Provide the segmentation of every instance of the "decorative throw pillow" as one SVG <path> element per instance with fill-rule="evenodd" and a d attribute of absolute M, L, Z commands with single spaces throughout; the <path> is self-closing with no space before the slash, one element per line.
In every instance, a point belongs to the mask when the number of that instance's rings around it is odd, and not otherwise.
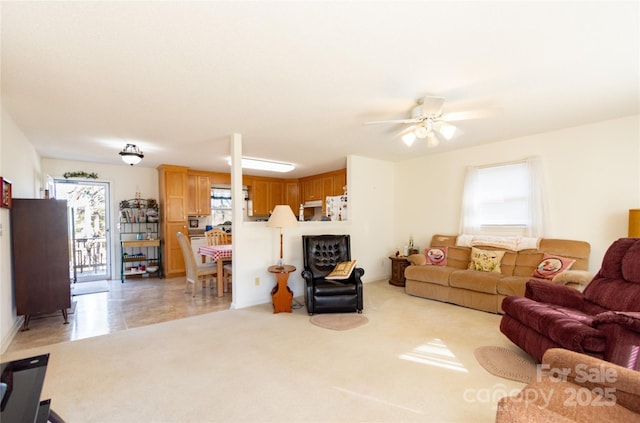
<path fill-rule="evenodd" d="M 468 268 L 470 270 L 501 273 L 501 266 L 500 268 L 501 261 L 506 251 L 490 250 L 482 250 L 472 246 L 471 259 Z"/>
<path fill-rule="evenodd" d="M 553 255 L 543 254 L 543 259 L 533 272 L 534 277 L 551 280 L 558 274 L 566 270 L 569 270 L 576 260 Z"/>
<path fill-rule="evenodd" d="M 429 248 L 425 248 L 426 263 L 427 265 L 446 266 L 447 260 L 447 247 L 431 247 Z"/>
<path fill-rule="evenodd" d="M 325 279 L 330 279 L 339 280 L 348 279 L 353 271 L 356 265 L 357 261 L 352 259 L 351 261 L 343 262 L 338 263 L 330 274 L 325 277 Z"/>

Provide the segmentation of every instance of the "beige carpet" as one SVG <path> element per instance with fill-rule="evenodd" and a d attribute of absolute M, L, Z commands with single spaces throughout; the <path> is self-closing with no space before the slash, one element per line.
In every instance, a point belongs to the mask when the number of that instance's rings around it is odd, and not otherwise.
<path fill-rule="evenodd" d="M 310 317 L 310 322 L 315 325 L 323 328 L 335 330 L 349 330 L 366 324 L 368 321 L 367 317 L 361 314 L 336 314 L 332 313 L 330 314 L 317 314 Z"/>
<path fill-rule="evenodd" d="M 524 352 L 518 351 L 513 348 L 508 348 L 496 346 L 484 346 L 476 349 L 474 353 L 480 365 L 492 374 L 504 378 L 525 383 L 529 383 L 535 380 L 537 372 L 536 362 L 531 357 L 527 356 Z"/>
<path fill-rule="evenodd" d="M 121 331 L 106 335 L 3 354 L 2 362 L 48 352 L 51 356 L 41 398 L 52 398 L 52 408 L 68 422 L 366 422 L 494 422 L 498 397 L 522 389 L 523 384 L 494 376 L 483 369 L 473 355 L 478 345 L 512 345 L 499 331 L 500 316 L 407 295 L 402 288 L 391 286 L 386 280 L 364 284 L 364 310 L 370 322 L 354 330 L 334 331 L 311 325 L 305 308 L 274 314 L 272 303 L 242 309 L 217 312 Z M 188 294 L 184 301 L 193 301 Z"/>

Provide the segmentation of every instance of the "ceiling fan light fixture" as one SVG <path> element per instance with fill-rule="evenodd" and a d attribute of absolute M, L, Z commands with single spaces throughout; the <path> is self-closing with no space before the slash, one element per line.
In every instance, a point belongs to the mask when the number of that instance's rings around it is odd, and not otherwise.
<path fill-rule="evenodd" d="M 135 144 L 127 144 L 124 148 L 119 154 L 124 162 L 132 166 L 141 162 L 141 161 L 144 156 L 143 154 Z"/>
<path fill-rule="evenodd" d="M 416 136 L 414 132 L 410 132 L 406 134 L 405 134 L 401 137 L 403 142 L 410 148 L 416 139 Z"/>
<path fill-rule="evenodd" d="M 428 134 L 428 130 L 424 126 L 420 126 L 415 130 L 415 134 L 418 138 L 422 139 L 426 138 Z"/>
<path fill-rule="evenodd" d="M 457 130 L 455 126 L 447 124 L 442 124 L 442 125 L 439 130 L 439 133 L 447 140 L 451 140 L 455 134 Z"/>
<path fill-rule="evenodd" d="M 431 148 L 431 147 L 435 147 L 439 145 L 439 141 L 437 137 L 432 133 L 427 137 L 427 146 Z"/>

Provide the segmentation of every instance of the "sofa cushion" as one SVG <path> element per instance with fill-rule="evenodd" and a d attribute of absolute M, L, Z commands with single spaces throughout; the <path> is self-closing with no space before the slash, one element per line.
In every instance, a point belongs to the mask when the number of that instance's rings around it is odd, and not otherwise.
<path fill-rule="evenodd" d="M 447 266 L 459 269 L 467 269 L 470 259 L 471 248 L 450 246 L 451 247 L 447 247 Z"/>
<path fill-rule="evenodd" d="M 450 274 L 458 269 L 447 266 L 434 266 L 425 265 L 421 266 L 408 266 L 405 270 L 405 279 L 431 283 L 445 286 L 449 286 L 449 278 Z"/>
<path fill-rule="evenodd" d="M 529 327 L 538 333 L 544 335 L 563 347 L 578 352 L 592 352 L 603 353 L 605 348 L 605 337 L 602 332 L 591 327 L 594 317 L 581 312 L 575 309 L 537 302 L 524 297 L 511 296 L 504 299 L 502 305 L 504 312 L 513 318 L 521 322 L 524 326 Z"/>
<path fill-rule="evenodd" d="M 543 253 L 539 251 L 535 250 L 526 250 L 518 252 L 514 269 L 513 274 L 515 276 L 530 277 L 533 273 L 538 265 L 541 261 L 543 257 Z"/>
<path fill-rule="evenodd" d="M 589 266 L 590 244 L 586 242 L 582 241 L 560 239 L 542 238 L 538 249 L 539 252 L 565 257 L 577 260 L 572 267 L 573 270 L 588 270 Z"/>
<path fill-rule="evenodd" d="M 500 263 L 504 255 L 505 251 L 494 250 L 496 251 L 489 250 L 485 250 L 473 247 L 471 249 L 471 256 L 468 269 L 477 271 L 501 273 Z"/>
<path fill-rule="evenodd" d="M 584 291 L 584 298 L 608 310 L 621 311 L 632 311 L 636 312 L 640 311 L 640 301 L 638 301 L 638 284 L 625 281 L 621 279 L 601 278 L 596 277 L 592 282 L 588 284 Z"/>
<path fill-rule="evenodd" d="M 630 282 L 636 283 L 640 283 L 640 240 L 637 240 L 627 251 L 622 260 L 622 275 L 624 279 Z"/>
<path fill-rule="evenodd" d="M 638 283 L 625 280 L 625 274 L 633 278 L 639 270 L 635 269 L 640 259 L 640 240 L 633 238 L 622 238 L 615 241 L 606 252 L 600 269 L 593 279 L 584 290 L 584 297 L 590 302 L 609 310 L 626 311 L 640 311 L 640 303 L 637 299 L 638 291 Z"/>
<path fill-rule="evenodd" d="M 473 270 L 457 270 L 452 272 L 449 279 L 449 283 L 451 287 L 466 289 L 472 291 L 494 294 L 497 294 L 497 284 L 499 279 L 504 278 L 500 273 L 492 272 L 481 272 Z"/>
<path fill-rule="evenodd" d="M 570 269 L 576 260 L 559 256 L 547 254 L 545 253 L 541 261 L 532 274 L 532 276 L 543 279 L 553 279 L 553 277 L 562 272 Z"/>
<path fill-rule="evenodd" d="M 533 278 L 529 277 L 521 276 L 506 276 L 498 279 L 496 288 L 498 294 L 507 296 L 511 295 L 524 296 L 526 288 L 526 283 Z"/>

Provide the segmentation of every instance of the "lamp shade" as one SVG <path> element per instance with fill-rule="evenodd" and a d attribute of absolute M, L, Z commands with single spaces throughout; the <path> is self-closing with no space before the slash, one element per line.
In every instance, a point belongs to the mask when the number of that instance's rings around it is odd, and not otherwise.
<path fill-rule="evenodd" d="M 628 232 L 628 236 L 634 238 L 640 238 L 640 209 L 629 209 Z"/>
<path fill-rule="evenodd" d="M 280 228 L 294 227 L 298 226 L 298 221 L 289 205 L 276 205 L 267 223 L 267 227 Z"/>
<path fill-rule="evenodd" d="M 267 227 L 280 228 L 280 254 L 278 264 L 279 268 L 283 268 L 283 235 L 282 228 L 294 227 L 298 226 L 298 221 L 289 205 L 276 205 L 267 223 Z"/>

